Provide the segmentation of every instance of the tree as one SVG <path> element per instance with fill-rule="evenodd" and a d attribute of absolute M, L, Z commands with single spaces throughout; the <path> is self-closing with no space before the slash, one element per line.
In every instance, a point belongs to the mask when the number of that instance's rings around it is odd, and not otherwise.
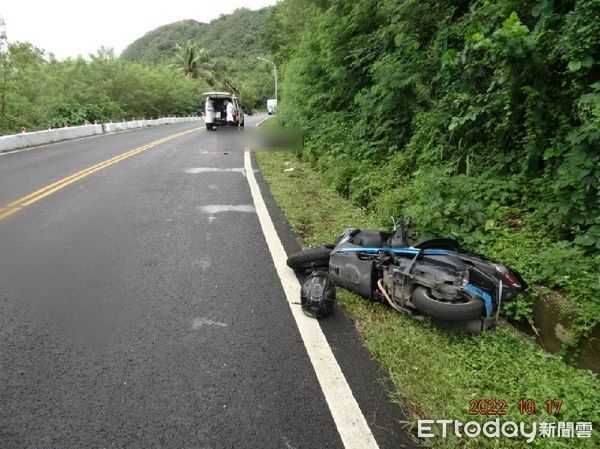
<path fill-rule="evenodd" d="M 209 56 L 206 50 L 202 48 L 198 48 L 191 40 L 187 40 L 185 43 L 176 45 L 177 51 L 176 56 L 180 69 L 186 77 L 197 79 L 201 79 L 207 82 L 207 84 L 212 85 L 216 84 L 216 80 L 214 72 L 214 66 L 210 61 Z"/>

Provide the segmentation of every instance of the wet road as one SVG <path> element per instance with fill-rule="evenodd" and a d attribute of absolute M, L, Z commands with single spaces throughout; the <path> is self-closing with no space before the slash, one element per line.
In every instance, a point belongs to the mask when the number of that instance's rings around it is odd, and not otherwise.
<path fill-rule="evenodd" d="M 339 448 L 344 447 L 290 311 L 265 240 L 243 170 L 243 141 L 235 143 L 223 131 L 208 132 L 195 122 L 133 131 L 60 143 L 37 149 L 0 156 L 0 206 L 39 191 L 33 202 L 17 201 L 20 210 L 0 223 L 0 448 Z M 380 448 L 407 447 L 408 438 L 401 428 L 401 412 L 387 400 L 383 376 L 364 349 L 350 322 L 341 312 L 321 325 Z M 260 185 L 285 249 L 294 250 L 298 244 L 262 181 Z M 44 187 L 91 167 L 98 168 L 44 196 Z M 100 163 L 174 134 L 181 134 L 107 166 Z M 247 117 L 248 127 L 263 117 Z"/>

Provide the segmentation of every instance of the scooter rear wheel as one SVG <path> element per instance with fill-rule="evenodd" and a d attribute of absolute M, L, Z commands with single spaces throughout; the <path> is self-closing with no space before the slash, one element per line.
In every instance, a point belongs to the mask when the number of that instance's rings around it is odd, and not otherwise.
<path fill-rule="evenodd" d="M 308 247 L 288 257 L 287 264 L 291 269 L 305 269 L 328 268 L 331 249 L 320 247 Z"/>
<path fill-rule="evenodd" d="M 485 309 L 483 301 L 477 298 L 474 298 L 469 295 L 465 295 L 464 302 L 449 302 L 439 300 L 432 296 L 430 290 L 421 286 L 415 288 L 411 298 L 412 302 L 419 311 L 426 315 L 443 320 L 450 321 L 464 321 L 481 318 L 485 315 Z"/>

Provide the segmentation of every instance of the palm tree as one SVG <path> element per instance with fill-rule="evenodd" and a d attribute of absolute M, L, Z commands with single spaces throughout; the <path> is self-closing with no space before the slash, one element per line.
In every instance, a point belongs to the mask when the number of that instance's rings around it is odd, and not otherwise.
<path fill-rule="evenodd" d="M 177 44 L 176 47 L 177 51 L 176 56 L 181 70 L 185 76 L 196 79 L 201 79 L 207 82 L 211 86 L 216 85 L 216 78 L 214 72 L 214 66 L 210 61 L 209 56 L 206 50 L 202 48 L 198 48 L 190 39 L 181 45 Z"/>
<path fill-rule="evenodd" d="M 177 50 L 176 57 L 178 61 L 180 69 L 185 76 L 196 79 L 200 79 L 204 81 L 212 88 L 220 89 L 239 94 L 239 90 L 230 78 L 226 75 L 228 71 L 226 65 L 218 61 L 211 61 L 207 51 L 202 48 L 198 48 L 190 39 L 184 43 L 176 45 Z"/>

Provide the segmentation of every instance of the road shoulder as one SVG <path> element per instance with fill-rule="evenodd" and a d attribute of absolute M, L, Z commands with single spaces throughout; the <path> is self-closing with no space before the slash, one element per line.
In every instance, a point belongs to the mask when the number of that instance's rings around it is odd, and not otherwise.
<path fill-rule="evenodd" d="M 392 401 L 393 383 L 365 347 L 362 338 L 357 332 L 353 322 L 339 307 L 333 317 L 318 322 L 364 416 L 380 448 L 415 448 L 419 446 L 410 437 L 405 415 L 398 403 Z M 301 247 L 297 237 L 281 209 L 273 197 L 260 171 L 255 175 L 262 196 L 276 231 L 287 254 L 298 251 Z M 257 161 L 253 157 L 252 166 L 258 167 Z"/>

